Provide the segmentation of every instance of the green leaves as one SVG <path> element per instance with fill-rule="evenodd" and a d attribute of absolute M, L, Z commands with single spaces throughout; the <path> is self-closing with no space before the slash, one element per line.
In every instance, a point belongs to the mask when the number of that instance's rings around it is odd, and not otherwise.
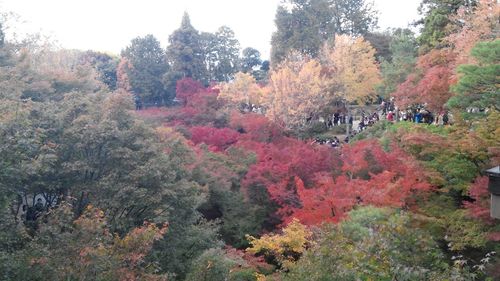
<path fill-rule="evenodd" d="M 478 43 L 472 51 L 472 55 L 477 59 L 478 65 L 461 65 L 458 69 L 458 73 L 460 74 L 460 78 L 457 84 L 452 89 L 457 94 L 448 101 L 448 106 L 464 111 L 468 108 L 475 107 L 482 109 L 490 107 L 496 108 L 496 110 L 500 110 L 500 102 L 498 86 L 500 83 L 500 78 L 498 74 L 500 71 L 500 38 L 494 41 Z"/>
<path fill-rule="evenodd" d="M 132 92 L 146 105 L 153 104 L 170 104 L 174 94 L 173 92 L 167 92 L 164 87 L 162 82 L 162 78 L 169 69 L 163 48 L 161 48 L 160 43 L 153 35 L 147 35 L 144 37 L 138 37 L 132 40 L 131 44 L 122 51 L 122 57 L 126 58 L 131 65 L 127 72 Z"/>

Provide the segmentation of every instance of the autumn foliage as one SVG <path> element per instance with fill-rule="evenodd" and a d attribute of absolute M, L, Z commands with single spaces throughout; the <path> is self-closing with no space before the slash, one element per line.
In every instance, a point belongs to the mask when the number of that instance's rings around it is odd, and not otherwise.
<path fill-rule="evenodd" d="M 229 128 L 221 128 L 221 129 L 210 127 L 195 126 L 190 129 L 191 135 L 191 139 L 195 144 L 204 143 L 212 147 L 214 151 L 223 151 L 229 147 L 237 142 L 239 137 L 239 133 Z"/>
<path fill-rule="evenodd" d="M 336 222 L 343 218 L 355 205 L 391 206 L 396 207 L 409 207 L 412 203 L 412 197 L 418 193 L 430 190 L 431 186 L 426 182 L 425 174 L 412 158 L 393 145 L 391 152 L 385 152 L 377 141 L 364 141 L 344 148 L 342 152 L 342 174 L 336 177 L 323 173 L 316 174 L 313 187 L 308 188 L 300 178 L 296 177 L 294 181 L 301 204 L 300 207 L 291 208 L 292 213 L 291 217 L 296 217 L 306 224 L 318 224 L 325 221 L 331 221 Z"/>
<path fill-rule="evenodd" d="M 392 95 L 396 98 L 396 104 L 401 108 L 405 108 L 417 104 L 427 104 L 426 108 L 434 112 L 440 112 L 447 101 L 452 96 L 450 87 L 456 80 L 452 69 L 448 66 L 454 59 L 454 54 L 446 49 L 442 50 L 434 50 L 420 57 L 417 63 L 417 72 L 409 75 L 404 83 L 399 85 L 396 92 Z"/>
<path fill-rule="evenodd" d="M 176 98 L 181 101 L 184 105 L 187 104 L 194 95 L 203 93 L 207 92 L 207 89 L 203 86 L 201 82 L 194 80 L 191 78 L 187 77 L 177 81 L 176 86 Z"/>

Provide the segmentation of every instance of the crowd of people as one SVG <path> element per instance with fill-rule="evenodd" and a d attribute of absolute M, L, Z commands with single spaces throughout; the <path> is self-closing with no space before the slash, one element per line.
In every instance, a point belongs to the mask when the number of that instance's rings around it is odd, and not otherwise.
<path fill-rule="evenodd" d="M 349 115 L 343 112 L 339 111 L 338 111 L 328 118 L 327 119 L 325 123 L 326 123 L 327 128 L 331 128 L 335 126 L 339 126 L 348 123 L 352 126 L 353 124 L 354 119 L 352 115 Z"/>
<path fill-rule="evenodd" d="M 363 111 L 360 122 L 358 125 L 358 132 L 360 132 L 364 130 L 369 127 L 373 126 L 376 122 L 380 121 L 380 118 L 378 113 L 377 112 L 367 115 L 366 116 L 364 112 Z"/>
<path fill-rule="evenodd" d="M 323 121 L 328 129 L 337 126 L 345 126 L 346 122 L 352 128 L 342 141 L 336 136 L 328 138 L 316 138 L 313 143 L 330 146 L 333 148 L 341 147 L 343 143 L 348 143 L 355 136 L 380 121 L 384 119 L 390 122 L 400 122 L 404 121 L 409 122 L 440 125 L 445 125 L 449 124 L 449 117 L 447 112 L 443 110 L 439 114 L 435 115 L 428 110 L 423 105 L 403 110 L 399 110 L 395 105 L 393 99 L 382 101 L 380 105 L 373 113 L 368 114 L 362 110 L 360 120 L 356 129 L 353 128 L 355 117 L 344 113 L 339 110 L 330 117 Z"/>

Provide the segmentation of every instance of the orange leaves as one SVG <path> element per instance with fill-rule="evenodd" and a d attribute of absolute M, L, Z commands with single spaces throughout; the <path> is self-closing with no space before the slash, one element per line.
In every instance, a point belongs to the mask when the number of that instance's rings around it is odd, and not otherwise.
<path fill-rule="evenodd" d="M 434 112 L 438 112 L 442 109 L 444 105 L 452 95 L 450 91 L 450 85 L 455 82 L 454 74 L 450 64 L 455 58 L 454 54 L 449 49 L 434 50 L 420 57 L 417 64 L 417 73 L 412 74 L 407 77 L 406 81 L 399 85 L 397 90 L 393 95 L 397 104 L 401 109 L 416 104 L 426 104 L 426 108 Z"/>
<path fill-rule="evenodd" d="M 307 188 L 299 177 L 295 177 L 295 183 L 298 197 L 301 203 L 300 207 L 292 207 L 288 220 L 292 217 L 296 217 L 306 224 L 318 224 L 325 221 L 338 222 L 357 204 L 364 204 L 382 206 L 402 207 L 411 204 L 409 200 L 413 193 L 430 190 L 431 186 L 425 181 L 424 174 L 411 158 L 395 147 L 389 152 L 385 152 L 376 141 L 364 141 L 345 147 L 342 152 L 343 168 L 344 174 L 334 178 L 329 174 L 317 173 L 312 186 Z"/>
<path fill-rule="evenodd" d="M 127 92 L 131 92 L 131 88 L 130 79 L 128 75 L 128 73 L 133 67 L 131 63 L 129 62 L 127 58 L 122 58 L 119 63 L 117 69 L 117 89 L 122 89 L 126 91 Z"/>
<path fill-rule="evenodd" d="M 498 19 L 500 16 L 500 6 L 496 0 L 479 0 L 477 6 L 473 12 L 469 11 L 465 8 L 461 8 L 453 19 L 456 23 L 457 30 L 446 38 L 447 42 L 453 45 L 454 51 L 457 55 L 457 59 L 454 63 L 454 67 L 455 67 L 461 64 L 470 64 L 474 63 L 474 60 L 470 53 L 473 48 L 478 42 L 493 39 L 495 39 L 495 29 L 498 24 Z"/>
<path fill-rule="evenodd" d="M 88 206 L 82 216 L 75 221 L 78 232 L 74 232 L 74 247 L 77 252 L 78 257 L 69 257 L 74 258 L 78 258 L 82 274 L 87 271 L 92 271 L 99 267 L 99 273 L 103 276 L 113 276 L 113 280 L 165 280 L 161 275 L 147 274 L 144 258 L 151 250 L 154 242 L 158 240 L 162 239 L 168 228 L 168 224 L 164 224 L 159 226 L 145 222 L 143 226 L 133 229 L 122 238 L 116 234 L 112 236 L 107 228 L 107 223 L 105 219 L 103 211 L 92 206 Z"/>

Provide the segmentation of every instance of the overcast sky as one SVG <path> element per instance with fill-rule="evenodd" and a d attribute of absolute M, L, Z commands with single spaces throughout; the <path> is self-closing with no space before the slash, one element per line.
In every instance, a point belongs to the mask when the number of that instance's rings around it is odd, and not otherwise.
<path fill-rule="evenodd" d="M 163 46 L 167 46 L 169 34 L 179 27 L 184 10 L 189 13 L 193 26 L 200 31 L 214 32 L 219 26 L 226 25 L 234 30 L 242 48 L 253 47 L 259 50 L 264 58 L 268 58 L 270 49 L 270 41 L 272 33 L 275 29 L 274 18 L 279 0 L 140 0 L 0 0 L 0 12 L 13 12 L 19 15 L 24 22 L 21 28 L 21 32 L 41 32 L 48 35 L 57 40 L 62 47 L 86 50 L 90 49 L 118 54 L 134 37 L 152 34 L 161 41 Z M 418 18 L 417 9 L 420 0 L 374 0 L 376 7 L 379 12 L 379 25 L 382 30 L 390 27 L 405 27 L 411 22 Z"/>

